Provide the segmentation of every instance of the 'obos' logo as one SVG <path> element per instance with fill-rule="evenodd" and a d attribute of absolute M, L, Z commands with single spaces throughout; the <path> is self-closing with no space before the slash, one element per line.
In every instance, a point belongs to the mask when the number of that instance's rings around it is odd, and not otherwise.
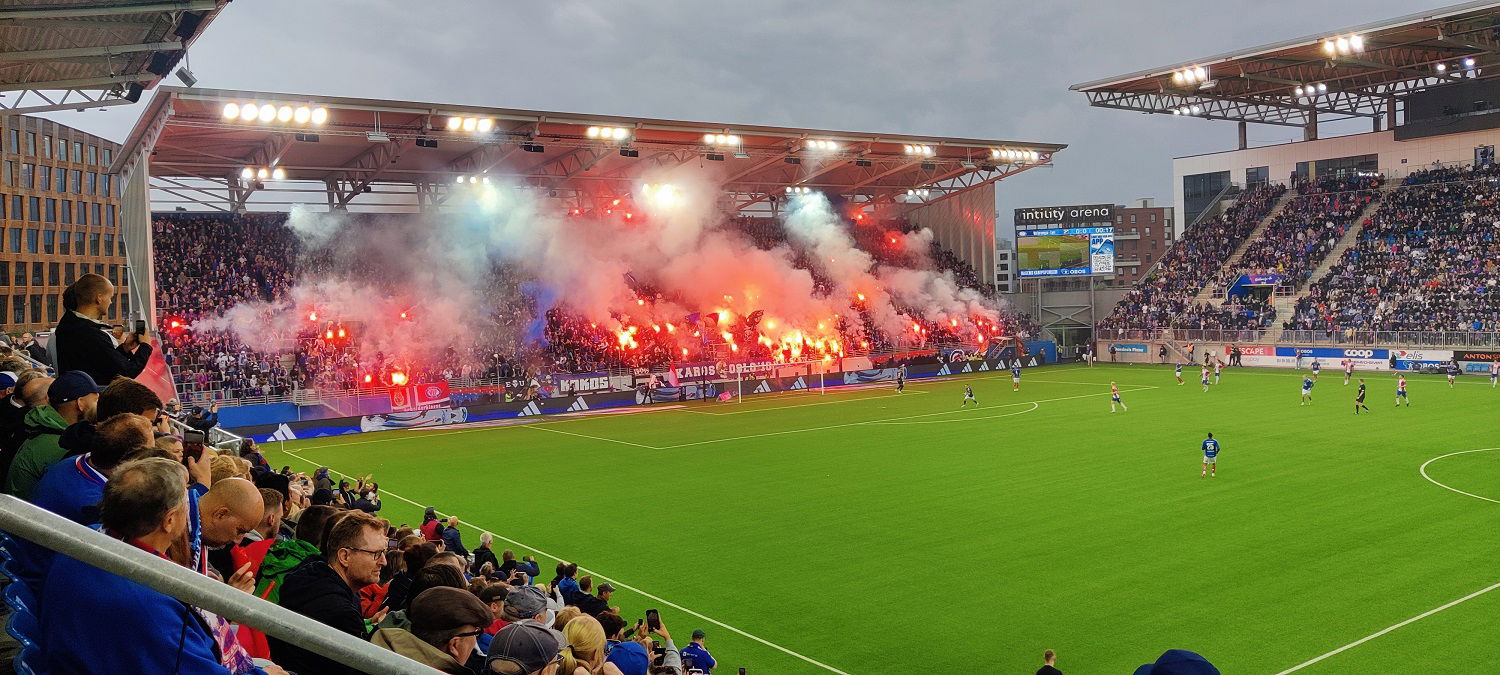
<path fill-rule="evenodd" d="M 1352 350 L 1346 349 L 1343 356 L 1357 358 L 1368 358 L 1373 356 L 1373 350 Z"/>

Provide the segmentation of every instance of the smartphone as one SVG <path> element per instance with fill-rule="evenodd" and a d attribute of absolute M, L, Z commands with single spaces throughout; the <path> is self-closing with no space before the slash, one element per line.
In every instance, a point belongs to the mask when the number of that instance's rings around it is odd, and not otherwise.
<path fill-rule="evenodd" d="M 203 456 L 206 440 L 206 436 L 205 432 L 197 430 L 189 430 L 184 433 L 183 446 L 184 444 L 184 458 L 196 461 Z"/>
<path fill-rule="evenodd" d="M 648 609 L 646 612 L 645 622 L 649 629 L 653 632 L 661 628 L 661 623 L 658 610 L 654 609 Z"/>
<path fill-rule="evenodd" d="M 147 322 L 143 319 L 139 319 L 135 321 L 134 329 L 134 333 L 141 336 L 147 335 Z"/>

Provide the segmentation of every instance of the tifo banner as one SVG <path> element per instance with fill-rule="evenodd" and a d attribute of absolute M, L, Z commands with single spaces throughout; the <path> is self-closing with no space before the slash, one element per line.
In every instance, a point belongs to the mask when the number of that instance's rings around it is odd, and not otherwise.
<path fill-rule="evenodd" d="M 450 401 L 448 382 L 438 382 L 389 389 L 390 403 L 393 411 L 398 411 L 420 410 L 448 405 Z"/>
<path fill-rule="evenodd" d="M 601 371 L 588 373 L 561 375 L 554 376 L 558 391 L 566 395 L 570 394 L 589 393 L 608 391 L 612 389 L 609 373 Z"/>
<path fill-rule="evenodd" d="M 1113 346 L 1118 353 L 1148 353 L 1148 347 L 1144 344 L 1126 343 L 1114 343 Z"/>
<path fill-rule="evenodd" d="M 463 408 L 435 408 L 425 410 L 365 416 L 360 419 L 360 431 L 416 428 L 461 423 L 467 421 L 467 410 Z"/>

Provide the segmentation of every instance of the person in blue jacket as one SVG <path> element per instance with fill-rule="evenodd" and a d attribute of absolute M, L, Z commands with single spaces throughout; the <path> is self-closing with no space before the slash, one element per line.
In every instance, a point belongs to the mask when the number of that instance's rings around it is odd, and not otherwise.
<path fill-rule="evenodd" d="M 57 555 L 48 573 L 38 612 L 44 661 L 49 672 L 61 675 L 93 672 L 206 674 L 225 675 L 231 671 L 223 665 L 217 643 L 201 610 L 150 588 L 66 556 Z M 164 551 L 187 532 L 189 515 L 186 468 L 164 457 L 132 461 L 118 466 L 104 488 L 99 517 L 105 533 L 165 560 Z M 273 665 L 264 668 L 250 667 L 237 672 L 261 675 L 287 675 L 285 670 Z M 182 568 L 184 576 L 195 573 Z"/>

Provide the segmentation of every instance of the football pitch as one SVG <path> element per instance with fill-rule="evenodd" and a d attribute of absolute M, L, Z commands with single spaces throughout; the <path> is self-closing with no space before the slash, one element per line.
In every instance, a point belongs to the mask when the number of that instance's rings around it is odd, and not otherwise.
<path fill-rule="evenodd" d="M 1500 517 L 1500 393 L 1479 377 L 1462 377 L 1452 390 L 1440 375 L 1410 378 L 1411 407 L 1394 408 L 1395 375 L 1365 372 L 1372 414 L 1355 416 L 1341 373 L 1325 369 L 1310 406 L 1298 407 L 1301 372 L 1232 368 L 1205 394 L 1192 367 L 1179 387 L 1169 366 L 1066 366 L 1027 369 L 1020 392 L 1012 392 L 1008 372 L 912 381 L 900 396 L 890 387 L 770 394 L 735 403 L 694 403 L 522 421 L 511 425 L 344 436 L 265 446 L 272 465 L 376 476 L 392 523 L 418 525 L 423 504 L 460 517 L 466 545 L 476 547 L 481 529 L 497 534 L 496 547 L 538 555 L 547 581 L 557 556 L 575 562 L 619 588 L 613 599 L 630 622 L 657 607 L 679 647 L 700 627 L 723 673 L 799 673 L 1034 672 L 1049 647 L 1069 675 L 1128 672 L 1170 648 L 1194 649 L 1227 673 L 1476 672 L 1500 668 L 1500 643 L 1493 636 L 1500 600 L 1495 531 Z M 1200 442 L 1209 431 L 1222 442 L 1217 478 L 1200 478 Z M 1109 413 L 1109 381 L 1118 381 L 1128 412 Z M 972 384 L 981 407 L 960 409 L 964 384 Z"/>

